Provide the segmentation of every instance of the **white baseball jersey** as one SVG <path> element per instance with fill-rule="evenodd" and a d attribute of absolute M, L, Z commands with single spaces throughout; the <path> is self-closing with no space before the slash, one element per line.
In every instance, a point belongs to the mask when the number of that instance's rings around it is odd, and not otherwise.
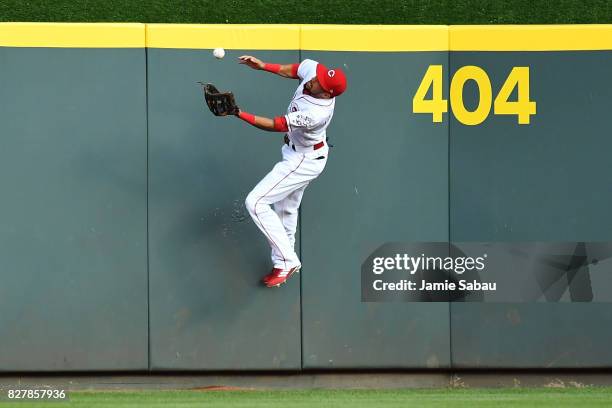
<path fill-rule="evenodd" d="M 297 146 L 312 146 L 322 141 L 326 141 L 326 130 L 332 118 L 335 104 L 335 98 L 327 99 L 319 99 L 303 93 L 305 83 L 316 76 L 317 61 L 306 59 L 300 63 L 298 70 L 298 76 L 301 81 L 288 107 L 288 112 L 285 116 L 289 130 L 287 134 L 290 140 Z"/>

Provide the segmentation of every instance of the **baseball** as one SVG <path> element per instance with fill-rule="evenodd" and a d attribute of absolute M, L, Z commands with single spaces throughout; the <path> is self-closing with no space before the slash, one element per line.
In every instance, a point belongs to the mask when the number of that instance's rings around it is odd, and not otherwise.
<path fill-rule="evenodd" d="M 220 59 L 224 57 L 225 56 L 225 52 L 223 48 L 216 48 L 213 50 L 213 54 L 215 58 Z"/>

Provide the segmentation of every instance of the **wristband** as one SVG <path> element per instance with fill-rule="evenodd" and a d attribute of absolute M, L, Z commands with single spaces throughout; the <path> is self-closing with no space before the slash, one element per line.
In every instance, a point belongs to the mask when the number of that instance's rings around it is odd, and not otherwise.
<path fill-rule="evenodd" d="M 264 70 L 270 72 L 279 74 L 278 73 L 280 72 L 281 66 L 280 64 L 265 63 L 263 69 Z"/>
<path fill-rule="evenodd" d="M 252 125 L 255 125 L 255 115 L 251 114 L 246 112 L 240 111 L 239 115 L 237 116 L 241 119 Z"/>

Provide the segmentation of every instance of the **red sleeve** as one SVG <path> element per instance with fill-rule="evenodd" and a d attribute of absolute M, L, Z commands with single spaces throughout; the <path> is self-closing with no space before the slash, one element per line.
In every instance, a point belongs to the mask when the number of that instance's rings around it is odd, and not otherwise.
<path fill-rule="evenodd" d="M 296 63 L 291 65 L 292 70 L 291 73 L 291 77 L 295 79 L 299 79 L 298 73 L 298 69 L 300 64 L 298 63 Z"/>
<path fill-rule="evenodd" d="M 274 118 L 274 130 L 280 132 L 287 132 L 288 130 L 287 120 L 286 120 L 285 116 L 278 116 Z"/>

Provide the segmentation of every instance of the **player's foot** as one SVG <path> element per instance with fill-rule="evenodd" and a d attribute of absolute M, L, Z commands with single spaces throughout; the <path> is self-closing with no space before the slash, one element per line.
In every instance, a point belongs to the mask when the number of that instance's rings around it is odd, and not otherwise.
<path fill-rule="evenodd" d="M 278 268 L 273 268 L 270 273 L 266 275 L 262 278 L 262 282 L 266 285 L 267 281 L 276 276 L 282 272 L 282 269 Z"/>
<path fill-rule="evenodd" d="M 298 266 L 285 270 L 278 268 L 274 268 L 270 274 L 266 275 L 263 279 L 264 284 L 268 287 L 280 287 L 280 285 L 284 283 L 295 273 L 299 273 L 301 267 L 299 264 Z"/>

